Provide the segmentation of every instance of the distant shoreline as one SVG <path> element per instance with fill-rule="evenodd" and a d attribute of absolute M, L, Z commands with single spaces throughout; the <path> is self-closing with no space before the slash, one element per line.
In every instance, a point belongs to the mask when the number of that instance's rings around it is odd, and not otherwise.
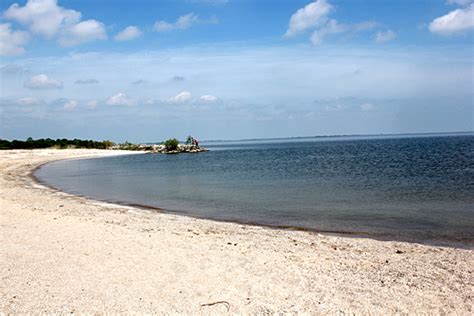
<path fill-rule="evenodd" d="M 318 138 L 331 138 L 354 137 L 386 137 L 409 136 L 440 136 L 447 135 L 445 136 L 454 135 L 468 135 L 473 134 L 474 136 L 474 131 L 460 131 L 458 132 L 434 132 L 412 133 L 393 133 L 383 134 L 385 133 L 377 134 L 343 134 L 327 135 L 305 136 L 282 137 L 272 138 L 250 138 L 240 139 L 204 140 L 202 142 L 210 143 L 219 142 L 241 142 L 262 141 L 285 140 L 313 139 Z"/>

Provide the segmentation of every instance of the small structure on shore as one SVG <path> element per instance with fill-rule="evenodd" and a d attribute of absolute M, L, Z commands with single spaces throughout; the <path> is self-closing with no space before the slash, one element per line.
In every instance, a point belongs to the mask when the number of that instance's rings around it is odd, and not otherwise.
<path fill-rule="evenodd" d="M 189 135 L 186 140 L 186 143 L 184 144 L 194 146 L 198 148 L 199 148 L 199 140 L 195 138 L 190 135 Z"/>

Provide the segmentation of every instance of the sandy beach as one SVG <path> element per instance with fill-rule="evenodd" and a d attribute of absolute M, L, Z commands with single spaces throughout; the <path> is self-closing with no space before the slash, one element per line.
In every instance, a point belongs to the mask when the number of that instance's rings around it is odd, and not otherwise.
<path fill-rule="evenodd" d="M 275 312 L 385 314 L 403 313 L 466 314 L 473 313 L 474 255 L 473 250 L 423 245 L 413 243 L 344 237 L 308 232 L 283 230 L 198 219 L 100 202 L 59 192 L 39 184 L 29 174 L 40 165 L 53 160 L 120 154 L 124 152 L 99 150 L 49 150 L 0 151 L 0 313 L 103 313 L 107 312 L 172 313 L 271 313 Z"/>

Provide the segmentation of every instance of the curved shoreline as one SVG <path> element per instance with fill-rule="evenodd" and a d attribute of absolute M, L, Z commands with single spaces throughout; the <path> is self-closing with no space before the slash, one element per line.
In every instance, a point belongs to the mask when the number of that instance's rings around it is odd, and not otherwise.
<path fill-rule="evenodd" d="M 34 182 L 51 190 L 55 192 L 59 192 L 73 196 L 87 199 L 92 201 L 99 202 L 108 203 L 112 205 L 132 207 L 140 209 L 157 211 L 160 212 L 166 211 L 162 208 L 145 205 L 138 204 L 128 203 L 117 201 L 113 201 L 97 199 L 89 196 L 78 194 L 74 194 L 64 191 L 49 184 L 45 181 L 40 180 L 35 174 L 41 167 L 48 164 L 53 162 L 65 160 L 81 159 L 85 159 L 104 158 L 99 156 L 97 157 L 71 158 L 60 159 L 46 162 L 40 164 L 36 166 L 30 171 L 28 175 Z"/>
<path fill-rule="evenodd" d="M 235 313 L 365 313 L 387 314 L 416 312 L 469 314 L 472 310 L 472 300 L 474 251 L 469 250 L 363 238 L 354 238 L 205 220 L 165 213 L 137 211 L 136 208 L 104 203 L 53 190 L 35 183 L 28 174 L 35 165 L 54 160 L 103 154 L 98 151 L 68 150 L 62 151 L 41 150 L 0 152 L 0 260 L 2 264 L 0 271 L 0 311 L 6 313 L 50 312 L 65 313 L 94 313 L 119 312 L 208 314 Z M 224 301 L 229 304 L 211 304 Z"/>
<path fill-rule="evenodd" d="M 329 234 L 339 236 L 348 236 L 366 238 L 371 238 L 370 233 L 358 232 L 341 231 L 321 230 L 313 229 L 296 226 L 284 225 L 277 225 L 265 224 L 254 222 L 208 218 L 196 216 L 189 214 L 185 211 L 174 211 L 148 205 L 103 199 L 96 198 L 81 194 L 75 194 L 61 190 L 61 189 L 49 184 L 45 181 L 40 180 L 35 174 L 37 170 L 43 166 L 56 161 L 79 159 L 87 159 L 104 158 L 98 155 L 98 157 L 68 158 L 55 160 L 42 163 L 34 167 L 29 173 L 29 177 L 36 183 L 49 189 L 54 192 L 59 192 L 73 196 L 88 199 L 88 200 L 103 203 L 107 203 L 113 205 L 138 208 L 138 209 L 156 211 L 166 214 L 171 214 L 195 219 L 212 221 L 226 223 L 232 223 L 236 224 L 275 229 L 289 230 L 307 232 Z M 380 240 L 390 240 L 381 238 Z"/>
<path fill-rule="evenodd" d="M 184 210 L 170 210 L 145 204 L 124 202 L 126 201 L 102 199 L 82 194 L 77 194 L 64 191 L 38 178 L 35 173 L 43 166 L 53 162 L 62 160 L 85 159 L 90 159 L 103 158 L 103 156 L 95 157 L 69 158 L 55 160 L 42 163 L 34 167 L 29 174 L 33 181 L 54 191 L 60 192 L 74 196 L 84 198 L 93 201 L 128 207 L 132 207 L 143 210 L 149 210 L 166 214 L 170 214 L 187 217 L 195 219 L 237 224 L 240 225 L 245 225 L 275 229 L 306 232 L 353 238 L 369 238 L 380 241 L 394 241 L 414 243 L 436 246 L 452 247 L 466 249 L 474 249 L 474 239 L 470 238 L 454 238 L 442 237 L 437 239 L 408 237 L 407 236 L 384 233 L 372 233 L 361 231 L 351 231 L 327 230 L 290 225 L 268 224 L 255 221 L 250 221 L 231 219 L 221 219 L 191 214 Z M 141 151 L 136 154 L 143 154 Z"/>

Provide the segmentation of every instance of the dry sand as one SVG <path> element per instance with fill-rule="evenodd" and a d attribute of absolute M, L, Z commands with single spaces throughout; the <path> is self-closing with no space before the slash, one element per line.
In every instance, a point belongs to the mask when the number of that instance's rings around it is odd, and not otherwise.
<path fill-rule="evenodd" d="M 66 313 L 74 312 L 205 313 L 263 313 L 267 312 L 358 313 L 387 314 L 413 312 L 473 314 L 473 250 L 429 246 L 420 244 L 334 236 L 210 221 L 154 212 L 99 202 L 58 192 L 35 183 L 28 175 L 39 164 L 58 159 L 114 154 L 118 152 L 92 150 L 36 150 L 32 151 L 0 151 L 0 312 L 9 313 L 31 312 Z"/>

